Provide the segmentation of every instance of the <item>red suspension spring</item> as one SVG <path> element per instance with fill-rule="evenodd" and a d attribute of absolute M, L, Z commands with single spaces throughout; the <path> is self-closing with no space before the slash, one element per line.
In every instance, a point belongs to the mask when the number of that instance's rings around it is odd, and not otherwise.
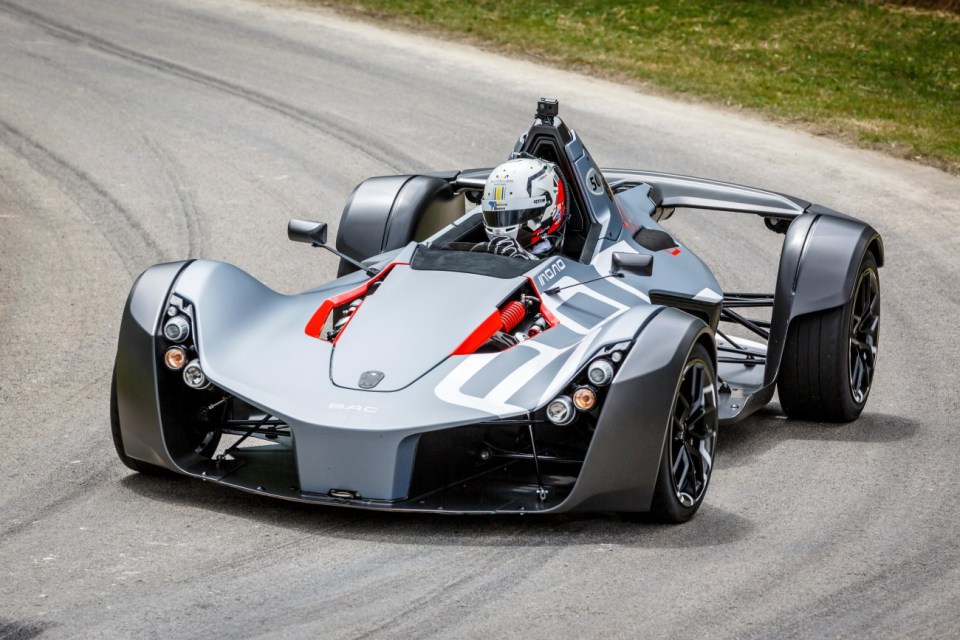
<path fill-rule="evenodd" d="M 501 318 L 503 326 L 503 331 L 508 332 L 512 331 L 523 319 L 525 315 L 525 308 L 523 304 L 517 301 L 511 301 L 504 306 L 500 311 Z"/>

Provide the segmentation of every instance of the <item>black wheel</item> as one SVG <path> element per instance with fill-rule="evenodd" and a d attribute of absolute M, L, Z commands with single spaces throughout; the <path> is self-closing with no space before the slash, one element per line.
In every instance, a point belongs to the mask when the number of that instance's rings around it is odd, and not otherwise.
<path fill-rule="evenodd" d="M 877 263 L 872 253 L 867 252 L 861 262 L 853 295 L 844 306 L 800 317 L 791 322 L 778 379 L 778 389 L 781 406 L 788 417 L 825 422 L 848 422 L 857 418 L 864 408 L 871 388 L 876 366 L 879 339 L 880 291 Z"/>
<path fill-rule="evenodd" d="M 112 377 L 110 400 L 110 409 L 111 429 L 115 448 L 118 456 L 125 466 L 140 473 L 148 475 L 170 477 L 175 477 L 174 473 L 162 467 L 134 459 L 126 455 L 121 435 L 116 384 L 116 371 Z"/>
<path fill-rule="evenodd" d="M 655 521 L 667 523 L 683 523 L 693 517 L 703 500 L 712 473 L 718 426 L 716 378 L 711 358 L 706 349 L 698 343 L 689 355 L 675 393 L 669 428 L 663 450 L 650 516 Z"/>

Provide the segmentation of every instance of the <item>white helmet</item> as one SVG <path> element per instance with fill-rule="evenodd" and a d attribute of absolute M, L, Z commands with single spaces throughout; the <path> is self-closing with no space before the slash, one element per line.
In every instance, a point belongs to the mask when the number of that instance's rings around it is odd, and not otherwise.
<path fill-rule="evenodd" d="M 535 158 L 521 158 L 511 160 L 496 167 L 489 176 L 486 183 L 481 207 L 485 229 L 489 238 L 500 236 L 509 236 L 531 246 L 560 229 L 564 221 L 566 207 L 562 181 L 554 164 Z M 526 231 L 521 238 L 517 235 L 521 230 Z"/>

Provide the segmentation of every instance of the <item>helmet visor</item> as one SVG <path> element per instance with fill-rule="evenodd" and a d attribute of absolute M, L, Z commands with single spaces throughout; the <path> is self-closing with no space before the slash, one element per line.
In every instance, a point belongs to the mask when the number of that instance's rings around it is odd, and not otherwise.
<path fill-rule="evenodd" d="M 494 228 L 499 228 L 516 226 L 539 218 L 543 214 L 546 207 L 543 205 L 531 208 L 493 211 L 482 211 L 484 223 L 487 227 Z"/>

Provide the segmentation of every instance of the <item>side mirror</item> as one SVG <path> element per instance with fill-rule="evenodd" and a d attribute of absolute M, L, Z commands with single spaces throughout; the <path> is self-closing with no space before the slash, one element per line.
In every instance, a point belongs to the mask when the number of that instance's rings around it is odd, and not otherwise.
<path fill-rule="evenodd" d="M 288 238 L 293 241 L 302 242 L 318 246 L 322 246 L 326 244 L 327 236 L 327 224 L 323 222 L 318 222 L 295 219 L 291 219 L 288 224 Z"/>
<path fill-rule="evenodd" d="M 626 252 L 614 252 L 612 256 L 612 265 L 611 274 L 618 275 L 624 273 L 630 273 L 642 276 L 648 276 L 652 275 L 653 267 L 653 256 Z"/>

